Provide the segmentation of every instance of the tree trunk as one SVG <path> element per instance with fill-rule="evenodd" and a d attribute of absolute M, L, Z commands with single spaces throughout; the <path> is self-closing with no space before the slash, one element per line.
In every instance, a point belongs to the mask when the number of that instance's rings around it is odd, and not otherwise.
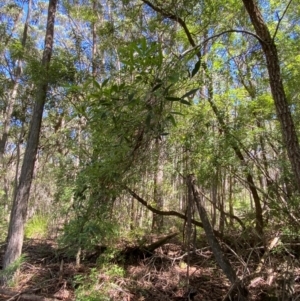
<path fill-rule="evenodd" d="M 154 198 L 155 204 L 157 209 L 162 210 L 163 206 L 163 194 L 162 190 L 163 178 L 163 154 L 162 141 L 158 138 L 156 138 L 155 143 L 156 155 L 157 155 L 155 172 L 154 177 Z M 162 230 L 163 224 L 163 216 L 155 213 L 153 213 L 152 228 L 153 231 L 157 231 L 158 232 Z"/>
<path fill-rule="evenodd" d="M 192 175 L 188 175 L 187 180 L 188 189 L 191 191 L 199 213 L 200 218 L 203 224 L 203 228 L 204 228 L 207 240 L 212 250 L 216 260 L 218 264 L 221 268 L 231 283 L 234 287 L 234 291 L 233 294 L 239 294 L 239 300 L 247 300 L 247 295 L 248 293 L 245 287 L 239 281 L 236 274 L 229 261 L 225 256 L 217 239 L 214 233 L 213 228 L 210 222 L 206 211 L 201 201 L 200 192 L 199 194 L 198 188 L 195 183 L 195 176 L 191 174 Z"/>
<path fill-rule="evenodd" d="M 45 40 L 45 44 L 42 61 L 42 65 L 44 69 L 44 73 L 40 83 L 37 87 L 36 99 L 31 122 L 27 144 L 26 148 L 19 182 L 11 213 L 10 223 L 8 237 L 8 243 L 3 262 L 3 269 L 5 269 L 15 262 L 20 257 L 22 250 L 24 235 L 24 227 L 26 219 L 28 202 L 32 179 L 35 163 L 39 141 L 39 137 L 45 101 L 48 87 L 47 76 L 50 61 L 52 53 L 54 32 L 54 25 L 56 8 L 58 0 L 49 0 L 47 24 Z M 9 279 L 4 279 L 2 280 L 6 281 Z"/>
<path fill-rule="evenodd" d="M 5 151 L 5 149 L 7 141 L 9 135 L 10 127 L 11 116 L 13 112 L 14 105 L 16 100 L 19 84 L 20 78 L 22 74 L 22 62 L 18 59 L 16 63 L 16 68 L 15 77 L 13 81 L 13 88 L 11 94 L 9 103 L 7 105 L 6 110 L 4 116 L 3 127 L 3 131 L 2 136 L 0 140 L 0 156 L 1 162 Z M 27 38 L 28 28 L 30 20 L 30 16 L 32 0 L 29 0 L 28 3 L 26 20 L 24 26 L 22 41 L 22 46 L 24 49 L 26 44 Z"/>
<path fill-rule="evenodd" d="M 269 81 L 278 119 L 281 125 L 281 129 L 284 143 L 287 149 L 289 160 L 291 164 L 298 192 L 300 192 L 300 150 L 299 143 L 294 124 L 289 106 L 282 81 L 280 66 L 276 45 L 274 39 L 276 37 L 271 37 L 269 30 L 265 22 L 259 9 L 254 0 L 243 0 L 244 5 L 249 15 L 256 32 L 260 39 L 260 43 L 262 47 L 266 60 L 269 77 Z"/>

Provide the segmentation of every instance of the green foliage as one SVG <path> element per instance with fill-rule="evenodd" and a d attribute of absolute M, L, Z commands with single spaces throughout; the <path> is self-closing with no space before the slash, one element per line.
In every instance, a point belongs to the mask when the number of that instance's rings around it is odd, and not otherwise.
<path fill-rule="evenodd" d="M 150 74 L 157 70 L 161 68 L 163 61 L 163 56 L 162 49 L 160 44 L 155 42 L 147 42 L 146 37 L 141 38 L 127 44 L 125 48 L 124 46 L 119 48 L 121 62 L 128 68 L 130 72 L 139 71 L 141 76 L 147 76 L 147 73 Z"/>
<path fill-rule="evenodd" d="M 1 279 L 10 286 L 12 287 L 18 284 L 18 271 L 21 267 L 24 262 L 25 264 L 26 258 L 26 256 L 22 255 L 9 266 L 4 270 L 1 270 L 0 273 L 0 279 Z"/>
<path fill-rule="evenodd" d="M 76 289 L 76 300 L 81 301 L 110 301 L 110 299 L 108 295 L 108 290 L 107 286 L 101 286 L 100 283 L 99 271 L 96 269 L 92 269 L 89 275 L 87 276 L 83 276 L 79 275 L 75 276 L 74 286 L 78 286 L 79 284 L 79 288 Z"/>
<path fill-rule="evenodd" d="M 26 238 L 35 239 L 43 239 L 47 238 L 49 225 L 50 219 L 49 217 L 42 214 L 37 214 L 32 217 L 26 224 L 25 229 L 25 236 Z"/>
<path fill-rule="evenodd" d="M 21 41 L 15 40 L 10 44 L 10 52 L 13 59 L 22 59 L 24 54 L 24 49 L 21 43 Z"/>
<path fill-rule="evenodd" d="M 123 268 L 117 265 L 113 264 L 109 264 L 106 266 L 102 266 L 102 268 L 93 268 L 88 276 L 83 276 L 79 275 L 75 277 L 74 285 L 79 286 L 76 290 L 76 300 L 83 301 L 107 301 L 111 300 L 113 293 L 117 286 L 115 283 L 118 278 L 123 277 L 125 273 Z"/>
<path fill-rule="evenodd" d="M 64 229 L 64 233 L 60 239 L 60 243 L 69 247 L 69 255 L 74 255 L 77 251 L 79 247 L 85 250 L 93 250 L 94 246 L 101 244 L 102 245 L 111 245 L 119 235 L 118 229 L 118 225 L 114 222 L 110 221 L 105 215 L 100 216 L 100 215 L 92 217 L 92 214 L 86 214 L 86 216 L 78 216 L 77 218 L 70 220 L 68 224 L 65 225 Z"/>

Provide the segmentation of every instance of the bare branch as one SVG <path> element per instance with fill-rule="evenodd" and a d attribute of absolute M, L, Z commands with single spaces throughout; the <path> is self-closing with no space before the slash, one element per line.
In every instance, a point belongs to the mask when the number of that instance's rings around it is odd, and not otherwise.
<path fill-rule="evenodd" d="M 280 24 L 284 17 L 292 1 L 293 0 L 290 0 L 285 9 L 281 17 L 281 18 L 278 19 L 278 21 L 274 34 L 272 38 L 274 40 L 277 34 Z"/>
<path fill-rule="evenodd" d="M 175 216 L 180 218 L 184 220 L 187 220 L 187 216 L 183 214 L 176 211 L 165 211 L 159 210 L 151 206 L 148 202 L 143 199 L 132 190 L 128 187 L 125 187 L 125 188 L 131 195 L 133 197 L 139 202 L 143 205 L 148 209 L 154 213 L 165 216 Z M 192 225 L 193 224 L 202 228 L 203 228 L 203 224 L 200 222 L 193 219 L 191 221 Z M 221 237 L 221 235 L 218 231 L 214 230 L 213 230 L 215 235 L 218 237 Z"/>
<path fill-rule="evenodd" d="M 257 35 L 256 34 L 249 31 L 243 30 L 234 29 L 230 29 L 219 33 L 207 38 L 199 44 L 190 49 L 183 52 L 180 56 L 181 58 L 190 53 L 198 48 L 199 48 L 204 44 L 211 40 L 219 37 L 225 34 L 234 32 L 237 33 L 241 33 L 249 35 L 255 37 L 259 42 L 264 43 L 264 41 Z"/>

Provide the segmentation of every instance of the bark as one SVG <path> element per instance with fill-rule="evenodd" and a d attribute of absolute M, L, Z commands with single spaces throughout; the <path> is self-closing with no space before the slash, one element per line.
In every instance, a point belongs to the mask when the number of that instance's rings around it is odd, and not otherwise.
<path fill-rule="evenodd" d="M 26 219 L 28 202 L 30 190 L 34 169 L 37 152 L 39 141 L 39 137 L 41 125 L 44 106 L 48 89 L 47 74 L 52 53 L 54 32 L 54 28 L 55 14 L 58 0 L 49 0 L 47 24 L 45 40 L 45 44 L 42 61 L 42 65 L 44 69 L 44 73 L 40 82 L 37 87 L 36 99 L 33 112 L 26 149 L 19 182 L 11 213 L 7 248 L 4 256 L 3 269 L 5 269 L 13 263 L 20 257 L 22 250 L 24 235 L 24 227 Z M 9 279 L 4 279 L 2 280 L 6 281 Z"/>
<path fill-rule="evenodd" d="M 276 109 L 277 116 L 281 126 L 281 130 L 284 144 L 287 149 L 288 157 L 291 164 L 296 186 L 300 193 L 300 147 L 295 127 L 283 85 L 277 48 L 274 39 L 276 37 L 272 37 L 259 9 L 254 0 L 243 0 L 244 5 L 250 17 L 253 26 L 257 34 L 265 56 L 269 75 L 269 82 Z"/>
<path fill-rule="evenodd" d="M 96 65 L 96 57 L 97 53 L 96 32 L 96 23 L 94 20 L 91 25 L 92 35 L 92 75 L 95 79 L 96 77 L 97 70 Z M 92 1 L 92 7 L 94 12 L 96 12 L 96 0 Z"/>
<path fill-rule="evenodd" d="M 247 300 L 247 296 L 248 292 L 241 282 L 239 280 L 235 272 L 226 256 L 224 255 L 220 245 L 215 235 L 214 236 L 214 231 L 212 226 L 210 222 L 206 211 L 202 203 L 200 195 L 198 188 L 195 183 L 195 176 L 191 174 L 192 175 L 188 175 L 187 180 L 188 189 L 192 192 L 193 197 L 200 216 L 207 239 L 210 246 L 217 262 L 231 283 L 234 287 L 233 295 L 238 293 L 239 297 L 239 300 Z"/>
<path fill-rule="evenodd" d="M 154 176 L 154 198 L 155 204 L 157 209 L 161 210 L 163 207 L 163 194 L 162 190 L 163 180 L 163 154 L 162 141 L 158 138 L 156 138 L 155 143 L 156 152 L 157 156 L 156 163 L 156 168 Z M 155 231 L 161 231 L 163 226 L 163 216 L 155 213 L 153 213 L 152 226 L 152 230 Z"/>
<path fill-rule="evenodd" d="M 212 200 L 211 212 L 212 224 L 213 228 L 215 228 L 217 219 L 217 211 L 216 209 L 218 201 L 218 195 L 219 175 L 218 167 L 216 167 L 217 170 L 213 176 L 211 190 L 211 202 Z"/>

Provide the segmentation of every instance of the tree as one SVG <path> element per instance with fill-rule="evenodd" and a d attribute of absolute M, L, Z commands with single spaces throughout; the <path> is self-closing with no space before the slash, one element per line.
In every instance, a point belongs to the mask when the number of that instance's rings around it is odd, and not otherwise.
<path fill-rule="evenodd" d="M 294 123 L 289 106 L 282 80 L 282 75 L 280 67 L 280 61 L 278 55 L 277 47 L 275 41 L 276 35 L 282 20 L 288 8 L 292 1 L 289 1 L 285 10 L 282 16 L 279 20 L 274 33 L 272 37 L 269 30 L 258 7 L 254 0 L 243 0 L 244 5 L 249 15 L 254 28 L 258 37 L 265 56 L 269 75 L 269 79 L 271 90 L 275 105 L 278 118 L 281 125 L 281 130 L 283 139 L 293 171 L 295 183 L 299 193 L 300 191 L 300 147 Z"/>
<path fill-rule="evenodd" d="M 2 162 L 5 151 L 5 150 L 10 128 L 11 117 L 16 99 L 18 91 L 19 83 L 22 72 L 22 63 L 20 57 L 16 62 L 16 68 L 15 75 L 13 81 L 13 87 L 11 92 L 9 101 L 6 108 L 5 113 L 4 120 L 2 137 L 0 139 L 0 159 Z M 24 26 L 23 34 L 21 42 L 21 47 L 24 49 L 26 45 L 26 41 L 28 36 L 28 28 L 30 20 L 31 6 L 31 0 L 29 0 L 28 3 L 26 20 Z"/>
<path fill-rule="evenodd" d="M 20 257 L 22 250 L 24 235 L 24 226 L 26 221 L 28 202 L 37 152 L 38 148 L 40 131 L 44 107 L 46 100 L 48 89 L 48 74 L 53 46 L 55 14 L 58 0 L 49 0 L 48 14 L 43 55 L 41 64 L 42 68 L 42 77 L 37 87 L 36 98 L 27 143 L 26 149 L 19 182 L 11 213 L 10 224 L 8 234 L 8 243 L 4 257 L 3 266 L 4 270 L 12 264 Z"/>

